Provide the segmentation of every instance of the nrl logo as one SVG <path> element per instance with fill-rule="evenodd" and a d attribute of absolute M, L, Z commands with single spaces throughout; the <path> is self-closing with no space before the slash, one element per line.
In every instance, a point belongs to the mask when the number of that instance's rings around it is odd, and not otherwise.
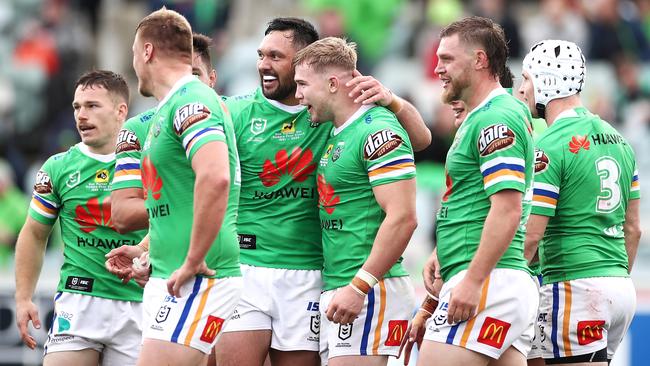
<path fill-rule="evenodd" d="M 155 319 L 157 323 L 161 323 L 166 321 L 168 317 L 169 313 L 171 309 L 170 307 L 166 305 L 162 305 L 159 310 L 157 314 Z"/>
<path fill-rule="evenodd" d="M 267 124 L 267 120 L 266 119 L 258 118 L 252 118 L 251 121 L 250 131 L 255 135 L 257 135 L 261 133 L 265 130 Z"/>
<path fill-rule="evenodd" d="M 320 326 L 320 313 L 312 316 L 311 315 L 310 327 L 310 331 L 314 334 L 318 335 L 319 334 Z"/>
<path fill-rule="evenodd" d="M 70 188 L 72 188 L 76 186 L 80 183 L 80 171 L 77 170 L 75 173 L 70 174 L 69 178 L 66 183 L 66 185 Z"/>

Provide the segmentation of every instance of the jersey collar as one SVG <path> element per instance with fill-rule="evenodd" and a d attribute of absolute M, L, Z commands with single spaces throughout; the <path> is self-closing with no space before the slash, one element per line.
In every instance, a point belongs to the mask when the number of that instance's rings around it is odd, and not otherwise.
<path fill-rule="evenodd" d="M 465 123 L 469 118 L 472 114 L 479 110 L 483 107 L 492 99 L 498 96 L 503 95 L 509 95 L 509 94 L 506 89 L 502 88 L 503 87 L 498 87 L 491 91 L 484 100 L 479 103 L 473 110 L 468 113 L 463 123 Z"/>
<path fill-rule="evenodd" d="M 296 114 L 302 111 L 306 108 L 306 106 L 298 104 L 299 105 L 289 106 L 291 105 L 286 105 L 275 100 L 269 99 L 265 97 L 260 87 L 260 93 L 265 100 L 270 104 L 275 107 L 281 110 L 291 114 Z"/>
<path fill-rule="evenodd" d="M 176 81 L 176 82 L 172 87 L 168 93 L 166 95 L 159 103 L 156 108 L 156 114 L 162 106 L 170 99 L 172 95 L 184 85 L 194 80 L 196 80 L 196 76 L 195 76 L 191 74 L 189 75 L 183 76 L 183 77 Z"/>
<path fill-rule="evenodd" d="M 566 118 L 574 118 L 579 116 L 576 110 L 572 108 L 564 111 L 559 114 L 554 121 L 554 123 L 561 119 Z"/>
<path fill-rule="evenodd" d="M 333 129 L 333 135 L 335 136 L 341 132 L 347 127 L 350 125 L 361 116 L 367 112 L 369 110 L 375 107 L 377 105 L 372 104 L 370 105 L 362 105 L 357 111 L 353 113 L 345 123 L 340 126 Z"/>
<path fill-rule="evenodd" d="M 81 153 L 95 160 L 99 161 L 103 163 L 108 163 L 115 160 L 115 153 L 107 154 L 106 155 L 98 154 L 91 152 L 86 144 L 82 143 L 78 143 L 78 147 Z"/>

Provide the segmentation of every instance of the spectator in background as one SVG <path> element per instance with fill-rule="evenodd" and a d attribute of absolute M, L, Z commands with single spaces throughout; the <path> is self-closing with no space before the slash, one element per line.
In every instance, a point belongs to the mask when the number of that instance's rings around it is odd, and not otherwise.
<path fill-rule="evenodd" d="M 521 57 L 522 49 L 519 26 L 512 12 L 511 1 L 507 0 L 473 0 L 471 10 L 473 10 L 472 14 L 485 17 L 491 19 L 502 27 L 506 37 L 510 57 L 515 58 Z"/>
<path fill-rule="evenodd" d="M 539 4 L 539 10 L 530 18 L 523 21 L 522 37 L 525 45 L 532 45 L 544 39 L 563 39 L 572 41 L 585 50 L 588 34 L 588 30 L 586 22 L 584 18 L 570 2 L 566 0 L 542 0 Z"/>
<path fill-rule="evenodd" d="M 25 208 L 28 202 L 26 197 L 17 187 L 14 182 L 14 174 L 10 165 L 4 160 L 0 158 L 0 267 L 7 263 L 9 258 L 12 254 L 17 236 L 26 217 L 26 212 Z"/>

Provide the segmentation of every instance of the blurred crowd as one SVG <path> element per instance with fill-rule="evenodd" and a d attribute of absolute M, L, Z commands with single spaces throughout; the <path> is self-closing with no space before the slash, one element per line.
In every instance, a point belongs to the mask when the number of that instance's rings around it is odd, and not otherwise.
<path fill-rule="evenodd" d="M 454 134 L 453 113 L 439 102 L 440 86 L 434 71 L 438 32 L 443 26 L 460 17 L 473 14 L 492 18 L 503 26 L 509 43 L 511 68 L 518 77 L 522 57 L 535 42 L 545 39 L 565 39 L 577 43 L 587 55 L 587 79 L 584 94 L 588 109 L 614 124 L 626 136 L 637 152 L 641 180 L 650 175 L 650 87 L 650 0 L 466 0 L 166 0 L 0 0 L 0 167 L 0 268 L 7 261 L 24 218 L 36 170 L 49 155 L 64 150 L 78 141 L 71 105 L 74 82 L 82 72 L 91 68 L 106 68 L 126 75 L 132 87 L 131 116 L 155 104 L 137 95 L 135 77 L 131 65 L 131 47 L 136 23 L 152 10 L 164 5 L 185 14 L 195 31 L 212 36 L 215 67 L 219 75 L 217 91 L 225 96 L 247 92 L 257 85 L 256 50 L 266 23 L 276 16 L 303 16 L 314 23 L 322 36 L 343 36 L 358 43 L 360 72 L 373 75 L 398 94 L 412 101 L 421 112 L 433 133 L 433 144 L 418 155 L 418 181 L 422 189 L 438 192 L 444 184 L 442 175 L 445 156 Z M 650 217 L 650 207 L 647 198 L 642 205 L 644 218 Z"/>

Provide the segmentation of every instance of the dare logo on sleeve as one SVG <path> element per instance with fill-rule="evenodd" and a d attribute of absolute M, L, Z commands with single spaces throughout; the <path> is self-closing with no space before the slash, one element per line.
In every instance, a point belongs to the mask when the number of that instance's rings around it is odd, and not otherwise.
<path fill-rule="evenodd" d="M 206 119 L 210 116 L 211 112 L 204 104 L 196 102 L 194 103 L 189 103 L 176 110 L 173 121 L 175 131 L 178 135 L 182 135 L 189 127 L 196 123 Z"/>
<path fill-rule="evenodd" d="M 37 174 L 35 183 L 34 187 L 34 191 L 39 194 L 47 194 L 52 193 L 52 187 L 51 180 L 48 174 L 44 171 L 40 170 Z"/>
<path fill-rule="evenodd" d="M 368 160 L 376 160 L 386 155 L 400 146 L 403 142 L 402 138 L 389 129 L 383 129 L 368 136 L 364 145 L 364 158 Z"/>
<path fill-rule="evenodd" d="M 118 137 L 116 148 L 116 152 L 117 154 L 125 152 L 134 151 L 140 151 L 141 147 L 138 139 L 135 133 L 131 131 L 123 129 L 119 132 Z"/>
<path fill-rule="evenodd" d="M 498 151 L 504 150 L 514 145 L 516 140 L 514 132 L 505 124 L 499 123 L 484 128 L 480 131 L 478 139 L 478 149 L 481 156 L 486 156 Z"/>
<path fill-rule="evenodd" d="M 536 147 L 535 152 L 535 173 L 538 174 L 543 172 L 548 168 L 550 161 L 548 157 L 542 149 L 537 149 Z"/>

